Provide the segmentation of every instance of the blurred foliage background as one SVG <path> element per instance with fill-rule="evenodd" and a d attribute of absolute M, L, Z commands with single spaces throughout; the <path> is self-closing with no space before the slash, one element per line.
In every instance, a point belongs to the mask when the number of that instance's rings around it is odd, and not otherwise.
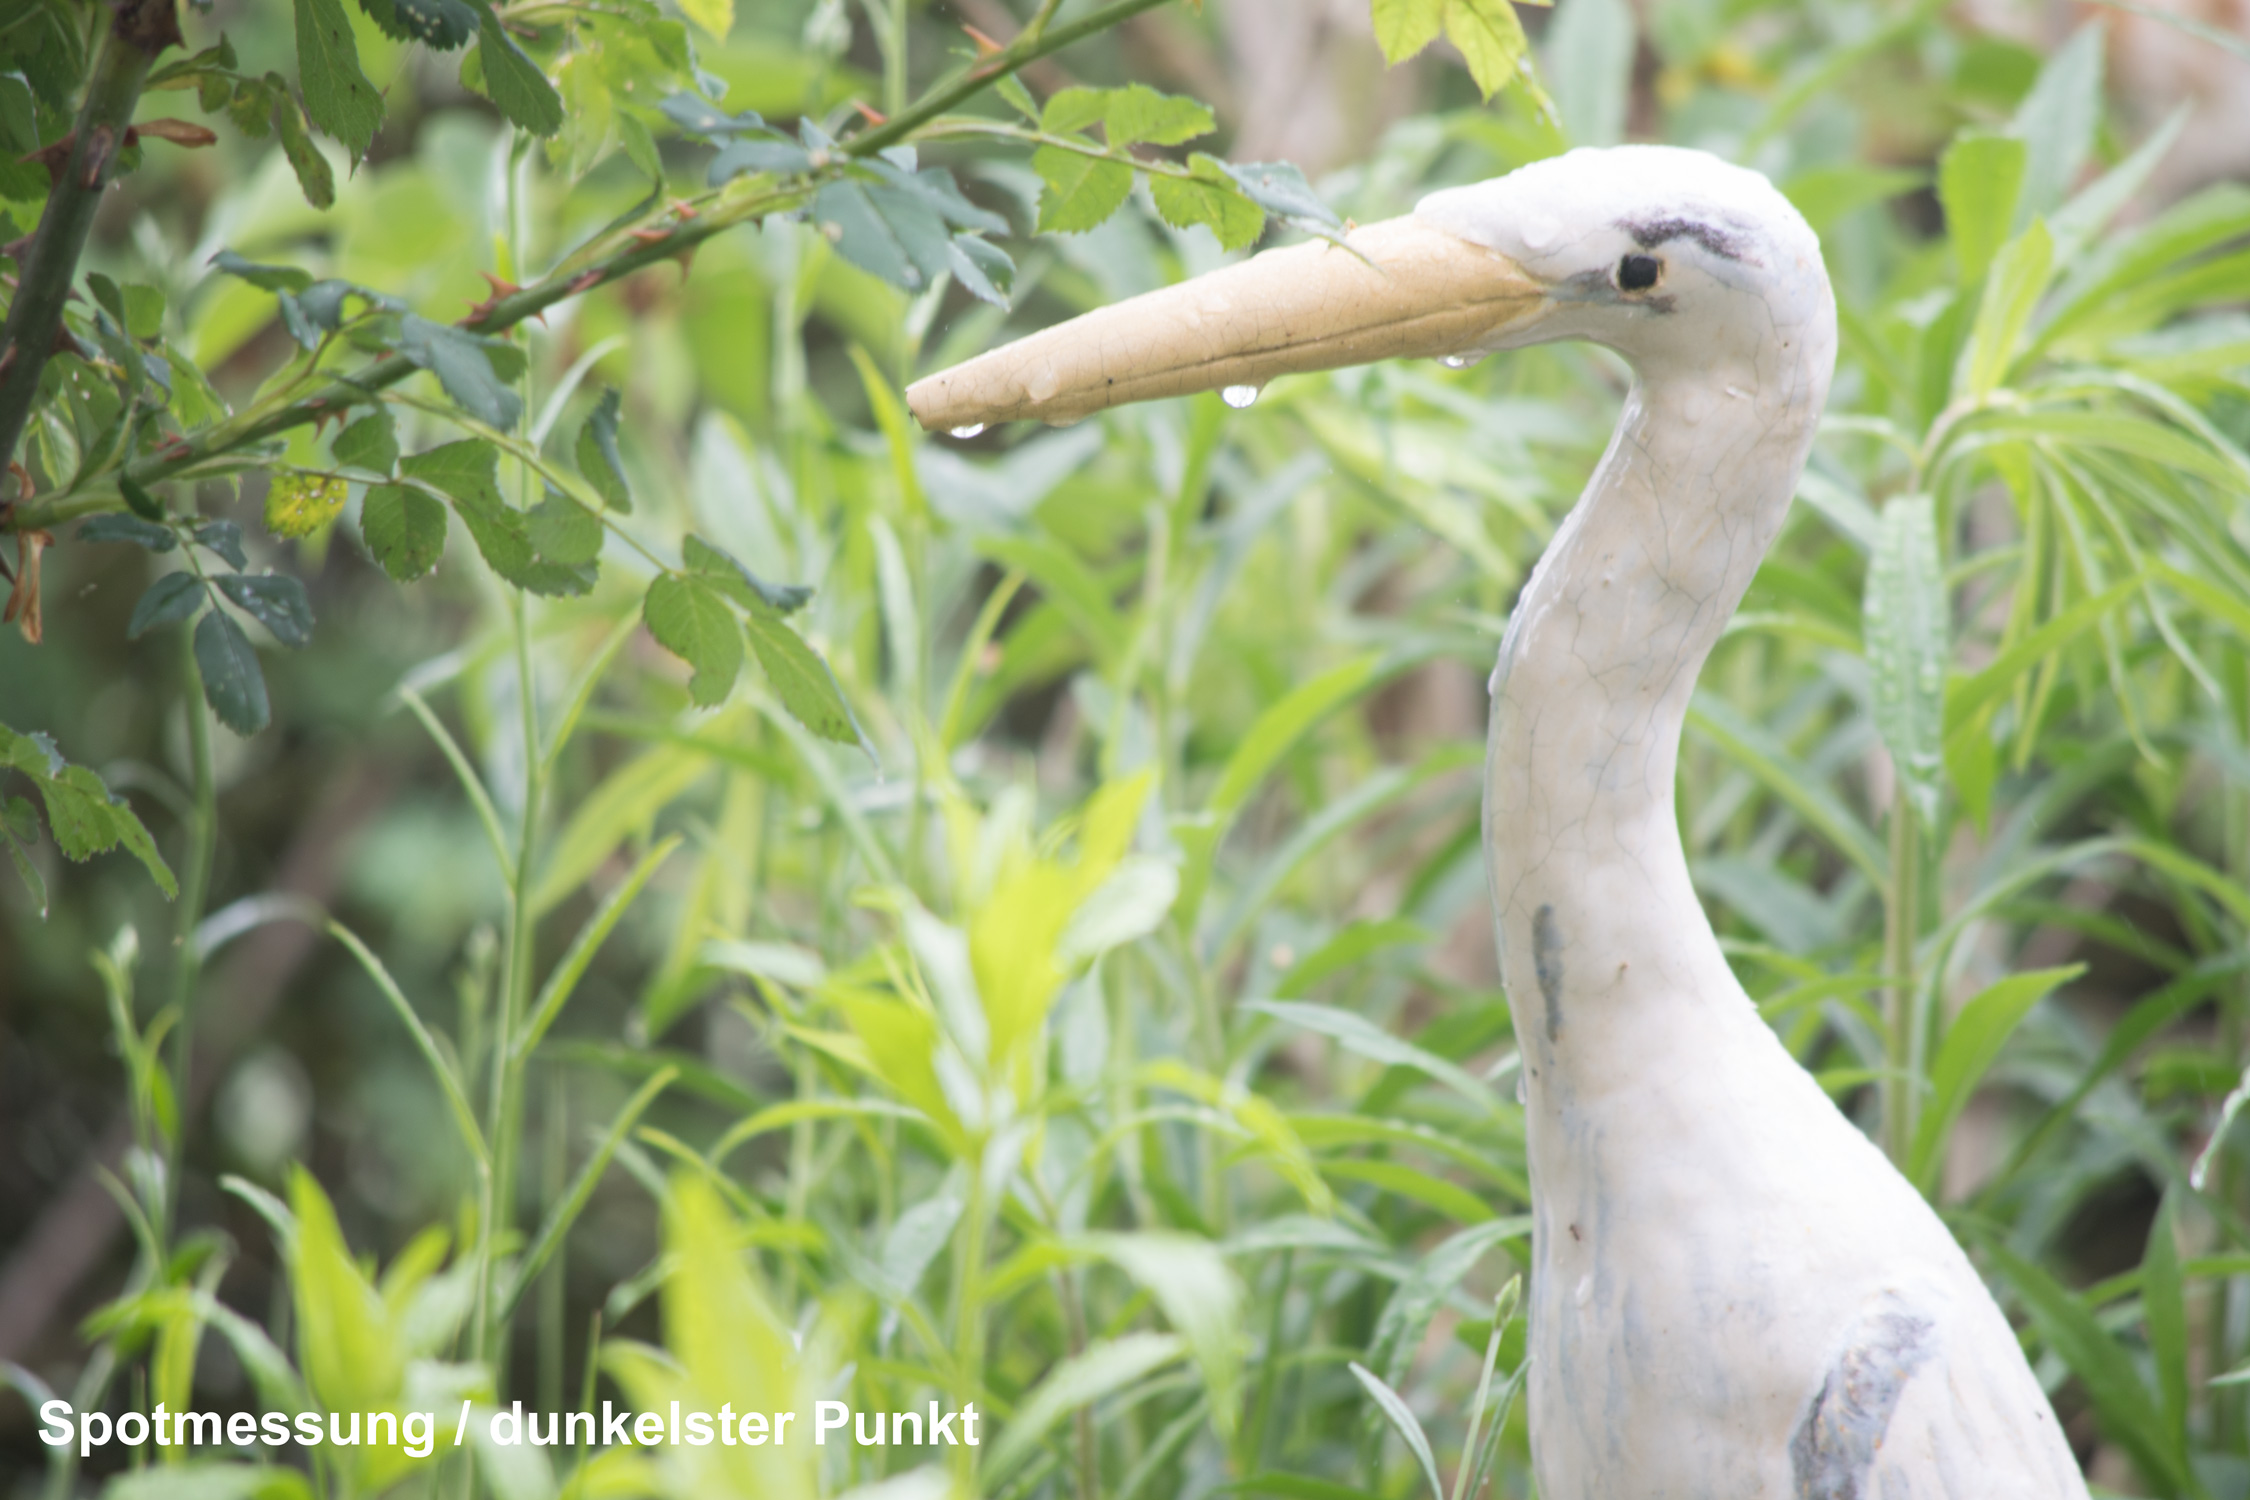
<path fill-rule="evenodd" d="M 1678 798 L 1693 870 L 1741 978 L 1788 1043 L 1946 1211 L 2023 1334 L 2099 1493 L 2250 1496 L 2250 1186 L 2227 1136 L 2250 1048 L 2250 18 L 2239 8 L 1743 0 L 1560 0 L 1553 10 L 1276 0 L 1145 6 L 1049 54 L 1033 43 L 1099 8 L 1005 0 L 526 0 L 341 6 L 380 128 L 300 76 L 310 0 L 221 0 L 182 14 L 187 54 L 233 49 L 141 99 L 141 119 L 212 111 L 208 147 L 151 136 L 96 218 L 74 330 L 28 444 L 14 567 L 45 524 L 43 641 L 0 637 L 16 879 L 0 880 L 0 1358 L 0 1493 L 806 1496 L 816 1494 L 1059 1496 L 1530 1494 L 1509 1280 L 1529 1257 L 1521 1126 L 1477 844 L 1484 681 L 1514 593 L 1599 455 L 1625 386 L 1617 361 L 1580 347 L 1290 379 L 1241 410 L 1210 396 L 1112 412 L 1072 429 L 922 437 L 900 407 L 905 382 L 1029 328 L 1220 264 L 1234 240 L 1405 212 L 1420 194 L 1587 143 L 1696 144 L 1769 173 L 1821 231 L 1844 312 L 1837 394 L 1799 505 L 1698 692 Z M 971 1448 L 330 1450 L 301 1475 L 261 1451 L 51 1459 L 31 1413 L 53 1391 L 88 1409 L 377 1411 L 487 1406 L 975 1402 L 991 1424 Z M 835 183 L 909 191 L 832 153 L 1004 46 L 1021 83 L 914 117 L 920 153 L 966 196 L 930 239 L 820 206 Z M 353 420 L 239 430 L 412 330 L 506 315 L 507 347 L 355 397 Z M 239 577 L 300 579 L 228 625 L 261 663 L 271 727 L 238 736 L 182 622 L 230 544 Z M 33 732 L 130 800 L 180 898 L 122 852 L 71 864 L 25 795 L 52 785 Z M 99 31 L 78 0 L 25 0 L 0 17 L 0 129 L 29 152 L 70 124 L 36 84 L 39 38 Z M 123 380 L 136 355 L 166 365 L 165 416 L 99 461 L 82 381 Z M 1206 102 L 1126 146 L 1115 100 L 1058 94 L 1136 84 Z M 46 174 L 2 166 L 10 239 L 38 220 Z M 1216 162 L 1295 162 L 1321 200 L 1229 175 Z M 434 574 L 394 528 L 462 517 Z M 366 292 L 307 331 L 316 278 Z M 166 533 L 120 528 L 135 472 Z M 486 479 L 415 457 L 467 439 Z M 512 564 L 475 522 L 533 528 Z M 176 431 L 200 464 L 158 471 Z"/>

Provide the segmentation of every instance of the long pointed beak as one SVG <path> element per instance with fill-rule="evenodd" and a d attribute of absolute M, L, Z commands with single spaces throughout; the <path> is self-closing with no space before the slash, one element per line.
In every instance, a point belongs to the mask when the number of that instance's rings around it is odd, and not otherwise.
<path fill-rule="evenodd" d="M 1499 335 L 1537 313 L 1544 289 L 1512 259 L 1408 216 L 1358 228 L 1348 236 L 1349 251 L 1321 241 L 1273 250 L 1204 276 L 1082 315 L 914 383 L 906 392 L 909 408 L 926 429 L 947 431 L 1024 418 L 1062 424 L 1128 402 L 1234 387 L 1260 388 L 1278 375 L 1343 367 L 1396 357 L 1440 357 L 1489 349 Z"/>

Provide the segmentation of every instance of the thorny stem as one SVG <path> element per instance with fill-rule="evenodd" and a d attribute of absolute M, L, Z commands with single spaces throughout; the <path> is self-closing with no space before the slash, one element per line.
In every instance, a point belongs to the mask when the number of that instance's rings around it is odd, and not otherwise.
<path fill-rule="evenodd" d="M 130 0 L 118 6 L 95 59 L 67 156 L 53 184 L 38 227 L 21 263 L 19 286 L 0 340 L 0 470 L 13 458 L 40 387 L 43 370 L 63 333 L 63 311 L 80 258 L 155 56 L 180 42 L 175 0 Z"/>
<path fill-rule="evenodd" d="M 799 206 L 812 195 L 818 181 L 782 185 L 731 200 L 723 189 L 672 211 L 664 228 L 622 228 L 603 242 L 608 254 L 588 250 L 568 257 L 540 282 L 496 297 L 459 325 L 473 333 L 500 334 L 579 294 L 687 253 L 731 227 Z M 390 355 L 294 400 L 192 433 L 160 453 L 151 454 L 122 471 L 144 486 L 193 475 L 216 461 L 298 427 L 328 419 L 413 375 L 418 367 L 401 355 Z M 1054 6 L 1045 6 L 1024 33 L 1003 50 L 970 66 L 925 93 L 922 101 L 841 145 L 843 154 L 859 158 L 896 142 L 1033 62 L 1166 2 L 1161 0 L 1116 0 L 1063 27 L 1046 26 Z M 28 501 L 0 520 L 0 530 L 35 530 L 118 507 L 121 498 L 109 488 Z"/>

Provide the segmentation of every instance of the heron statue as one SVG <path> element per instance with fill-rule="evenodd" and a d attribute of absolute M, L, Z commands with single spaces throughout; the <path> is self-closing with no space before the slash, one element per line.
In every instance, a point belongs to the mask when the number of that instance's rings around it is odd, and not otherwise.
<path fill-rule="evenodd" d="M 906 394 L 924 427 L 958 431 L 1012 418 L 1067 422 L 1124 402 L 1221 388 L 1238 402 L 1277 376 L 1407 355 L 1461 360 L 1534 343 L 1586 339 L 1622 354 L 1635 376 L 1604 458 L 1523 589 L 1502 639 L 1491 686 L 1483 833 L 1502 974 L 1521 1051 L 1534 1221 L 1528 1383 L 1533 1469 L 1545 1500 L 2064 1500 L 2087 1492 L 2051 1406 L 1991 1294 L 1931 1207 L 1783 1047 L 1731 972 L 1691 884 L 1673 804 L 1678 743 L 1695 680 L 1780 527 L 1815 435 L 1837 350 L 1834 300 L 1815 233 L 1764 177 L 1695 150 L 1628 146 L 1571 152 L 1484 183 L 1432 193 L 1408 216 L 1352 230 L 1345 243 L 1296 245 L 1082 316 L 917 382 Z"/>

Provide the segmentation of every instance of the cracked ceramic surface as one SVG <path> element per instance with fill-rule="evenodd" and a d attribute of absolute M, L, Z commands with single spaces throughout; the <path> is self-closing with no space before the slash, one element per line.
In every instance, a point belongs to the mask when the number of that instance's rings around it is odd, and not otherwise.
<path fill-rule="evenodd" d="M 1384 355 L 1470 354 L 1560 339 L 1591 339 L 1623 354 L 1637 376 L 1607 453 L 1516 603 L 1493 676 L 1484 831 L 1502 970 L 1521 1048 L 1535 1227 L 1528 1387 L 1534 1470 L 1546 1500 L 2062 1500 L 2087 1493 L 2057 1422 L 2004 1317 L 1937 1215 L 1785 1050 L 1730 971 L 1691 886 L 1672 799 L 1679 737 L 1696 676 L 1778 531 L 1814 435 L 1835 359 L 1835 308 L 1815 235 L 1766 179 L 1696 151 L 1626 147 L 1568 153 L 1494 181 L 1435 194 L 1382 230 L 1442 267 L 1472 267 L 1482 303 L 1465 312 L 1442 275 L 1385 277 L 1386 298 L 1339 294 L 1334 248 L 1286 250 L 1071 322 L 919 384 L 915 412 L 930 427 L 1096 410 L 1121 398 L 1209 389 Z M 1221 308 L 1278 308 L 1212 326 L 1213 288 Z M 1433 347 L 1432 319 L 1456 318 Z"/>

